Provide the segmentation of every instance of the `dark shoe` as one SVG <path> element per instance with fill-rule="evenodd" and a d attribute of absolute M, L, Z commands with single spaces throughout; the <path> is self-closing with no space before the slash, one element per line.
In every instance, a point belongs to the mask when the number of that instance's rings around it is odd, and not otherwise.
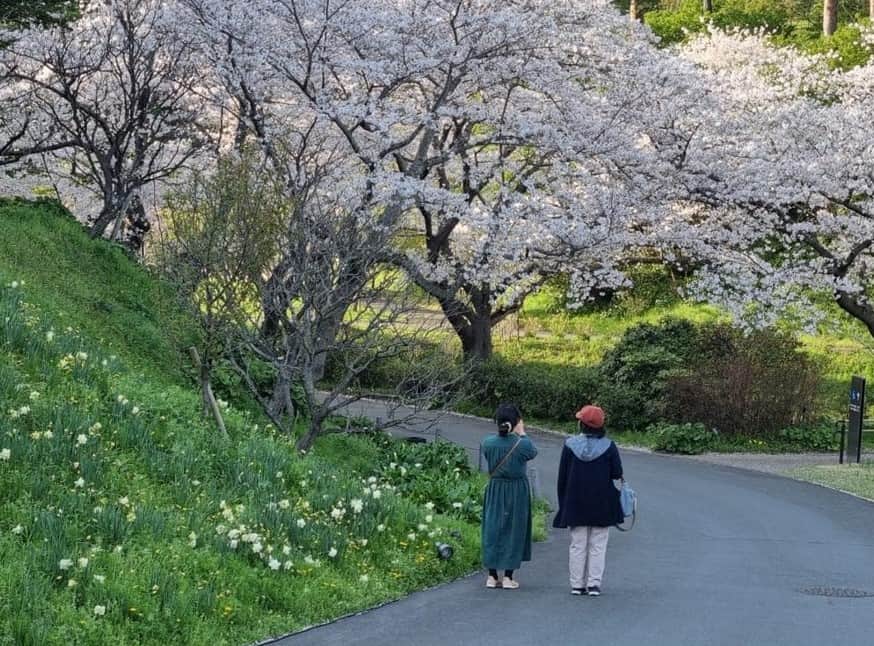
<path fill-rule="evenodd" d="M 591 587 L 587 588 L 587 595 L 590 596 L 596 596 L 596 597 L 601 595 L 600 587 Z"/>
<path fill-rule="evenodd" d="M 581 596 L 586 594 L 586 588 L 572 588 L 571 593 L 572 595 L 577 596 Z"/>

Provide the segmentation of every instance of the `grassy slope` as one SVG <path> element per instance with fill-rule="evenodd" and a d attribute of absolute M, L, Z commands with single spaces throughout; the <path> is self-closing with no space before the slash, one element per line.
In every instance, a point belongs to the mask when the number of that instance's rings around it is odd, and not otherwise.
<path fill-rule="evenodd" d="M 50 313 L 57 326 L 74 328 L 109 352 L 127 360 L 154 379 L 182 383 L 181 362 L 176 348 L 194 337 L 171 290 L 128 259 L 120 247 L 101 242 L 88 242 L 80 225 L 51 203 L 35 208 L 28 203 L 0 202 L 0 274 L 7 282 L 13 280 L 24 281 L 30 302 L 42 312 Z"/>
<path fill-rule="evenodd" d="M 185 377 L 180 348 L 192 335 L 170 292 L 108 243 L 88 241 L 80 227 L 47 207 L 0 203 L 0 644 L 239 644 L 316 623 L 390 599 L 427 584 L 468 571 L 479 563 L 478 530 L 466 509 L 433 511 L 390 488 L 401 477 L 387 472 L 385 452 L 364 439 L 335 439 L 302 460 L 287 439 L 258 428 L 258 417 L 232 408 L 225 413 L 233 442 L 224 445 L 199 415 L 199 399 Z M 244 526 L 283 566 L 277 572 L 243 539 L 233 548 L 228 530 Z M 454 530 L 460 531 L 454 559 L 444 562 L 433 557 L 433 542 Z M 363 495 L 366 476 L 376 477 L 381 497 Z M 480 483 L 462 479 L 460 491 L 475 491 Z M 347 510 L 340 521 L 331 517 L 331 509 Z M 355 498 L 364 501 L 361 514 L 352 509 Z M 354 461 L 336 459 L 354 453 Z"/>
<path fill-rule="evenodd" d="M 874 463 L 869 462 L 861 464 L 817 466 L 799 468 L 789 472 L 791 476 L 849 492 L 874 501 Z"/>

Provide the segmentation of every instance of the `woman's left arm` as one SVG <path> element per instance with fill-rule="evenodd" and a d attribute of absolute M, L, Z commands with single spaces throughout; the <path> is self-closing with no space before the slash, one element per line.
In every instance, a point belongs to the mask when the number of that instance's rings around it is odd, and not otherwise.
<path fill-rule="evenodd" d="M 623 478 L 623 468 L 620 455 L 618 449 L 614 443 L 612 448 L 611 465 L 611 479 L 618 480 Z"/>

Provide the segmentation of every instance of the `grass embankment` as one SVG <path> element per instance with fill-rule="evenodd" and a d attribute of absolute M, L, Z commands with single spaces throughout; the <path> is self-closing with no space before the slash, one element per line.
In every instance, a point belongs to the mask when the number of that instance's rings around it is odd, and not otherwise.
<path fill-rule="evenodd" d="M 874 501 L 874 462 L 856 464 L 819 466 L 803 467 L 793 470 L 787 474 L 799 479 L 820 484 L 854 494 Z"/>
<path fill-rule="evenodd" d="M 186 373 L 182 349 L 195 335 L 170 290 L 105 241 L 89 241 L 80 226 L 51 207 L 0 203 L 0 644 L 241 644 L 334 618 L 471 571 L 479 564 L 478 514 L 483 478 L 467 471 L 463 454 L 446 447 L 420 448 L 379 438 L 330 436 L 305 458 L 295 452 L 291 439 L 273 433 L 254 411 L 227 407 L 225 414 L 231 441 L 223 442 L 199 413 L 200 400 Z M 437 560 L 433 544 L 442 539 L 456 548 L 452 560 Z"/>

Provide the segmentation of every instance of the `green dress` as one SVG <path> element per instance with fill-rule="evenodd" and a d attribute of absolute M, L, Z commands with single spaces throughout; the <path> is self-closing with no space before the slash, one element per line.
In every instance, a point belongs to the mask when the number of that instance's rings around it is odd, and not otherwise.
<path fill-rule="evenodd" d="M 482 523 L 482 542 L 483 564 L 487 569 L 506 570 L 517 570 L 523 561 L 530 561 L 532 537 L 531 496 L 526 470 L 526 463 L 537 455 L 537 449 L 527 436 L 520 438 L 512 433 L 506 436 L 492 435 L 483 440 L 481 450 L 491 473 L 518 440 L 519 444 L 510 457 L 491 478 L 485 492 Z"/>

